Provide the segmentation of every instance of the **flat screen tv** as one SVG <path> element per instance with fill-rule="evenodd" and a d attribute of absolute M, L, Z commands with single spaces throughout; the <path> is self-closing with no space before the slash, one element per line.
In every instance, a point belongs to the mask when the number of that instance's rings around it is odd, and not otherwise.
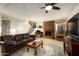
<path fill-rule="evenodd" d="M 75 40 L 79 41 L 79 13 L 76 14 L 76 15 L 71 18 L 68 22 L 68 29 L 67 32 L 68 30 L 68 35 Z"/>

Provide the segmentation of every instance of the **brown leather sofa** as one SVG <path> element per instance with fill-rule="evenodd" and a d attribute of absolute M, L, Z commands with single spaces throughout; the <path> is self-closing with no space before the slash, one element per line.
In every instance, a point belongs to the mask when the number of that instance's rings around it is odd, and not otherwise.
<path fill-rule="evenodd" d="M 23 34 L 17 34 L 13 36 L 14 35 L 6 35 L 2 36 L 2 38 L 4 42 L 3 46 L 2 44 L 2 48 L 1 51 L 2 49 L 2 54 L 5 55 L 10 55 L 14 52 L 23 47 L 26 46 L 27 43 L 32 41 L 35 40 L 35 35 L 29 35 L 29 33 L 25 33 Z M 16 43 L 14 44 L 13 45 L 8 43 L 10 41 Z"/>

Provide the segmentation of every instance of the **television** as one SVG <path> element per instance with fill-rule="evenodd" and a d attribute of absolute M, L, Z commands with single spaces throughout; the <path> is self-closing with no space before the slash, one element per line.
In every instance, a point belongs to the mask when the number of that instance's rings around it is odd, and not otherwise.
<path fill-rule="evenodd" d="M 67 26 L 68 30 L 67 28 L 68 36 L 77 41 L 79 41 L 79 13 L 76 14 L 76 15 L 71 18 L 68 22 Z"/>

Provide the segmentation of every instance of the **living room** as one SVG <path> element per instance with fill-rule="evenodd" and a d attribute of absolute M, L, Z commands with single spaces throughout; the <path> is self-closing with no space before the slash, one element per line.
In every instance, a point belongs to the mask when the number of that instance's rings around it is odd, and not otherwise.
<path fill-rule="evenodd" d="M 32 55 L 39 56 L 64 56 L 69 55 L 67 56 L 72 55 L 70 56 L 75 55 L 79 55 L 79 53 L 74 53 L 74 54 L 71 52 L 68 53 L 66 49 L 65 44 L 67 44 L 65 40 L 65 38 L 68 34 L 67 29 L 68 29 L 67 24 L 69 20 L 73 18 L 77 13 L 78 15 L 79 9 L 79 4 L 77 3 L 45 3 L 47 4 L 43 3 L 4 3 L 0 4 L 0 34 L 1 38 L 0 39 L 1 39 L 0 44 L 1 51 L 0 55 L 7 56 L 5 55 L 14 56 L 34 56 Z M 50 6 L 53 8 L 50 10 L 46 10 L 46 6 L 47 7 Z M 77 43 L 79 44 L 78 41 Z M 69 42 L 68 40 L 67 42 Z M 38 43 L 35 43 L 36 42 Z M 40 47 L 41 46 L 43 47 Z M 69 52 L 69 49 L 68 50 Z"/>

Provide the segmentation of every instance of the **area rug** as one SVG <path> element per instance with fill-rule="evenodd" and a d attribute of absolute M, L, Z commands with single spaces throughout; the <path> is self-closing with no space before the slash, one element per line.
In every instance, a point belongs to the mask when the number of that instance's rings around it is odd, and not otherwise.
<path fill-rule="evenodd" d="M 44 45 L 44 47 L 43 48 L 39 47 L 37 50 L 37 55 L 35 56 L 64 56 L 64 54 L 61 48 L 62 47 L 60 47 L 57 45 Z M 11 55 L 12 56 L 33 56 L 34 54 L 34 50 L 31 48 L 30 48 L 28 53 L 27 51 L 27 47 L 25 47 L 21 49 Z"/>

